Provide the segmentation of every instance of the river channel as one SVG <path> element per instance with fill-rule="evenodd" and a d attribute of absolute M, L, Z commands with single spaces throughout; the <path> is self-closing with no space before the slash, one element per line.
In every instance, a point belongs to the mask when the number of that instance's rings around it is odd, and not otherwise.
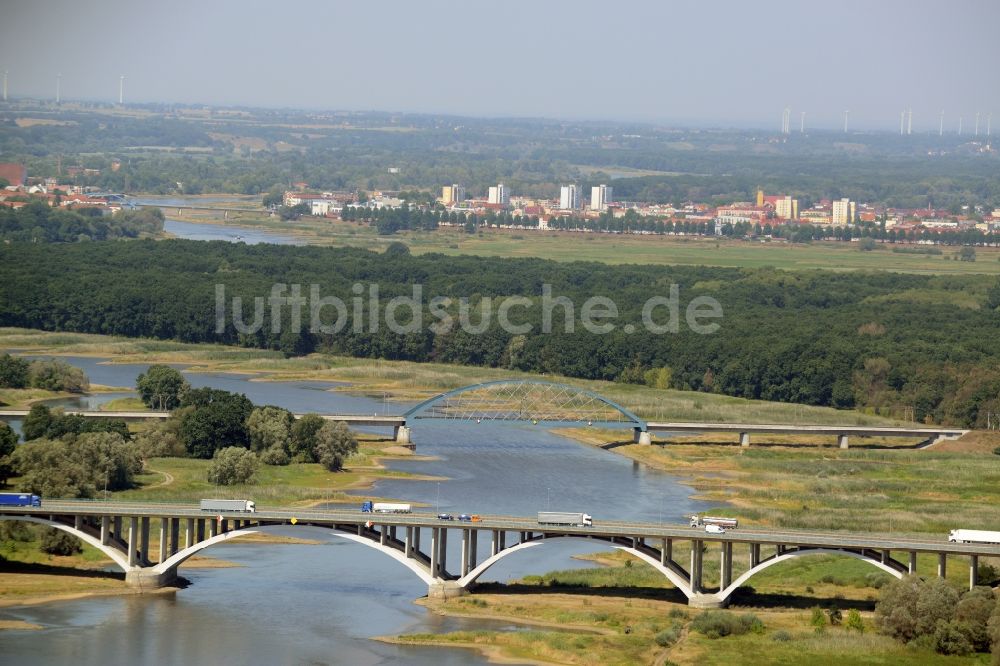
<path fill-rule="evenodd" d="M 180 569 L 192 585 L 173 595 L 96 598 L 0 609 L 0 619 L 19 619 L 42 626 L 40 631 L 0 631 L 1 661 L 12 664 L 353 664 L 486 664 L 479 654 L 459 649 L 395 646 L 369 640 L 377 635 L 493 628 L 520 630 L 505 623 L 438 617 L 413 604 L 427 589 L 409 570 L 370 549 L 310 528 L 286 528 L 283 533 L 322 540 L 321 545 L 219 543 L 205 553 L 239 564 L 238 568 Z M 597 519 L 680 522 L 685 515 L 704 508 L 674 476 L 648 469 L 613 453 L 580 444 L 536 426 L 421 422 L 412 429 L 418 453 L 436 457 L 435 461 L 392 461 L 390 468 L 447 478 L 443 481 L 381 480 L 371 490 L 358 492 L 358 505 L 368 495 L 425 503 L 430 511 L 529 515 L 540 510 L 588 511 Z M 215 373 L 185 373 L 190 383 L 244 393 L 256 404 L 279 405 L 299 412 L 400 413 L 409 405 L 335 391 L 335 384 L 309 381 L 285 382 L 255 381 L 253 376 Z M 602 549 L 589 542 L 557 540 L 507 558 L 484 575 L 483 580 L 501 580 L 586 565 L 570 556 Z M 93 357 L 61 357 L 86 372 L 92 383 L 129 388 L 147 365 L 113 364 Z M 90 409 L 123 393 L 85 396 L 60 403 Z"/>

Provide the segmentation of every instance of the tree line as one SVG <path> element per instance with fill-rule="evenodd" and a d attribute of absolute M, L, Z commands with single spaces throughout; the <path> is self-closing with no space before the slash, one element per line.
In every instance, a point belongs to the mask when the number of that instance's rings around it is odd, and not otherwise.
<path fill-rule="evenodd" d="M 279 350 L 291 355 L 322 351 L 361 357 L 457 363 L 643 384 L 650 377 L 673 388 L 720 393 L 747 398 L 864 409 L 884 414 L 966 426 L 984 426 L 1000 412 L 1000 350 L 993 339 L 1000 322 L 1000 289 L 993 278 L 875 273 L 661 266 L 626 266 L 463 256 L 384 254 L 350 248 L 258 246 L 173 240 L 57 245 L 43 249 L 31 244 L 0 246 L 0 325 L 232 344 Z M 336 296 L 351 305 L 354 285 L 378 283 L 382 304 L 421 285 L 425 296 L 420 315 L 425 325 L 434 321 L 427 303 L 433 295 L 453 298 L 446 310 L 457 322 L 463 297 L 475 323 L 481 309 L 506 296 L 525 296 L 532 306 L 511 310 L 511 323 L 531 325 L 527 334 L 504 331 L 494 315 L 478 335 L 456 326 L 437 331 L 427 325 L 397 335 L 383 326 L 373 330 L 348 307 L 341 327 L 328 333 L 310 331 L 308 307 L 301 328 L 292 327 L 289 308 L 260 307 L 260 326 L 251 332 L 238 332 L 230 315 L 233 296 L 242 298 L 245 321 L 254 320 L 254 297 L 267 299 L 275 283 L 319 286 L 323 297 Z M 675 284 L 682 303 L 701 295 L 718 299 L 725 314 L 716 333 L 702 336 L 681 325 L 676 333 L 656 334 L 643 327 L 642 309 L 651 295 L 666 295 Z M 614 331 L 601 335 L 561 327 L 564 310 L 556 308 L 552 333 L 542 333 L 541 291 L 547 283 L 555 296 L 569 297 L 577 314 L 590 296 L 612 298 L 618 310 Z M 220 333 L 216 329 L 216 284 L 224 284 L 226 321 Z M 328 307 L 320 319 L 331 326 L 338 313 Z"/>
<path fill-rule="evenodd" d="M 139 210 L 120 210 L 109 216 L 100 208 L 70 209 L 50 206 L 44 201 L 29 199 L 27 205 L 19 208 L 0 207 L 0 241 L 16 241 L 40 243 L 94 241 L 135 238 L 145 235 L 159 235 L 163 229 L 164 216 L 160 208 L 147 208 Z"/>

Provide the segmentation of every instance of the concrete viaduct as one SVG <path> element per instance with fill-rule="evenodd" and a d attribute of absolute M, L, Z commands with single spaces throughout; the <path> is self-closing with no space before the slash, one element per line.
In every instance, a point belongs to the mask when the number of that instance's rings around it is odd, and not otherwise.
<path fill-rule="evenodd" d="M 41 507 L 0 507 L 0 520 L 20 520 L 57 528 L 78 537 L 103 552 L 124 572 L 129 585 L 149 589 L 170 585 L 176 579 L 178 567 L 195 554 L 215 544 L 277 526 L 326 528 L 336 535 L 375 549 L 403 565 L 428 586 L 429 596 L 446 597 L 464 595 L 487 570 L 503 558 L 557 539 L 584 539 L 630 553 L 663 574 L 696 607 L 706 608 L 727 606 L 732 594 L 759 572 L 790 559 L 820 554 L 836 554 L 856 558 L 896 578 L 915 572 L 918 553 L 936 557 L 938 577 L 944 577 L 949 556 L 968 558 L 970 588 L 977 584 L 978 557 L 1000 557 L 1000 545 L 950 543 L 943 539 L 885 536 L 851 533 L 732 529 L 723 534 L 709 534 L 697 528 L 625 522 L 597 522 L 591 527 L 539 525 L 533 518 L 486 516 L 475 522 L 456 522 L 422 514 L 369 514 L 358 511 L 323 511 L 312 509 L 270 509 L 249 513 L 207 513 L 195 506 L 61 500 L 45 500 Z M 716 586 L 705 580 L 703 564 L 713 549 L 718 553 L 720 575 Z M 735 548 L 746 549 L 748 566 L 738 576 L 733 572 Z M 457 561 L 449 561 L 449 540 L 459 545 Z M 158 535 L 155 552 L 151 536 Z"/>
<path fill-rule="evenodd" d="M 720 432 L 737 434 L 742 447 L 750 446 L 750 435 L 768 433 L 818 435 L 829 435 L 842 448 L 848 448 L 849 438 L 874 436 L 919 438 L 926 442 L 962 436 L 967 430 L 940 427 L 924 428 L 835 425 L 743 424 L 735 423 L 647 422 L 625 407 L 591 391 L 564 384 L 528 379 L 522 380 L 501 380 L 472 385 L 439 394 L 398 415 L 326 414 L 323 418 L 354 426 L 391 427 L 396 442 L 411 446 L 411 428 L 421 420 L 484 422 L 518 422 L 549 427 L 573 428 L 590 427 L 631 430 L 634 441 L 641 444 L 652 444 L 652 433 Z M 76 414 L 90 418 L 109 418 L 126 420 L 167 419 L 171 413 L 160 411 L 83 411 L 67 410 L 67 414 Z M 29 410 L 0 410 L 0 419 L 24 418 Z"/>

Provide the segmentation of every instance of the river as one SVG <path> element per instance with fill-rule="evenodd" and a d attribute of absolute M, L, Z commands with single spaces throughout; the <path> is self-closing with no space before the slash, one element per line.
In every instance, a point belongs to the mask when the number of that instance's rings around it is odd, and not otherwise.
<path fill-rule="evenodd" d="M 427 590 L 412 573 L 375 551 L 312 528 L 286 528 L 284 533 L 323 540 L 323 545 L 218 544 L 205 553 L 240 564 L 232 568 L 180 570 L 192 584 L 175 595 L 95 598 L 0 610 L 0 619 L 21 619 L 44 627 L 38 631 L 0 631 L 0 655 L 10 664 L 301 664 L 486 664 L 479 654 L 452 648 L 391 646 L 370 640 L 373 635 L 489 628 L 519 630 L 503 623 L 437 617 L 412 603 Z M 431 510 L 529 515 L 539 510 L 585 510 L 597 518 L 676 522 L 705 506 L 690 499 L 690 490 L 670 475 L 649 469 L 613 453 L 583 445 L 536 426 L 422 422 L 412 429 L 418 452 L 437 457 L 433 462 L 393 461 L 388 467 L 448 478 L 440 483 L 392 479 L 377 482 L 370 494 L 429 504 Z M 245 393 L 255 404 L 276 404 L 299 412 L 400 413 L 409 405 L 332 391 L 336 384 L 311 381 L 281 382 L 253 381 L 253 376 L 215 373 L 184 373 L 191 384 Z M 587 566 L 570 556 L 602 549 L 587 541 L 557 540 L 503 560 L 482 578 L 501 581 L 557 569 Z M 93 357 L 60 357 L 85 371 L 93 384 L 130 388 L 147 365 L 109 363 Z M 233 241 L 231 226 L 180 223 L 194 228 L 199 237 Z M 126 393 L 74 397 L 58 404 L 91 408 Z M 267 231 L 260 242 L 275 242 Z M 366 492 L 357 492 L 359 505 Z"/>

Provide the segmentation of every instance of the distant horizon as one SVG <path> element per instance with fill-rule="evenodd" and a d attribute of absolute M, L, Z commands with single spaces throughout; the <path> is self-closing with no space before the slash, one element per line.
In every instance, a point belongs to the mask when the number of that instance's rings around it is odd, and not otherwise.
<path fill-rule="evenodd" d="M 9 71 L 9 96 L 54 99 L 60 73 L 62 99 L 118 101 L 120 75 L 125 77 L 125 102 L 195 104 L 223 107 L 310 109 L 401 109 L 400 113 L 442 114 L 469 117 L 538 118 L 781 130 L 783 108 L 790 108 L 789 128 L 795 133 L 804 109 L 807 128 L 841 129 L 845 110 L 851 110 L 849 128 L 896 130 L 900 111 L 913 109 L 915 131 L 934 132 L 944 109 L 947 128 L 955 132 L 960 114 L 971 136 L 976 112 L 1000 115 L 1000 87 L 989 83 L 1000 56 L 995 30 L 1000 23 L 1000 4 L 992 0 L 958 0 L 945 8 L 932 0 L 843 0 L 835 6 L 815 6 L 791 0 L 775 0 L 751 5 L 735 0 L 701 4 L 659 3 L 652 0 L 623 0 L 612 8 L 595 0 L 509 1 L 499 6 L 448 0 L 337 0 L 301 0 L 287 8 L 260 0 L 178 0 L 168 5 L 105 0 L 88 12 L 68 0 L 14 1 L 0 24 L 0 69 Z"/>
<path fill-rule="evenodd" d="M 275 106 L 245 103 L 223 104 L 196 101 L 126 100 L 123 108 L 140 108 L 156 106 L 173 106 L 185 108 L 203 108 L 215 110 L 239 110 L 280 111 L 303 114 L 377 114 L 484 120 L 516 120 L 594 124 L 629 124 L 648 127 L 671 128 L 695 131 L 729 130 L 770 132 L 780 134 L 780 116 L 772 128 L 761 122 L 748 120 L 742 121 L 731 120 L 699 125 L 694 118 L 675 118 L 651 119 L 620 117 L 566 117 L 525 114 L 480 114 L 425 110 Z M 896 126 L 857 122 L 852 112 L 847 133 L 879 133 L 899 135 L 898 115 Z M 59 105 L 90 104 L 118 107 L 117 99 L 74 97 L 62 97 Z M 27 95 L 19 95 L 9 92 L 7 104 L 31 102 L 41 106 L 54 105 L 56 99 Z M 934 116 L 933 127 L 922 127 L 918 120 L 919 116 L 914 112 L 914 122 L 911 135 L 931 136 L 938 135 L 940 113 Z M 975 111 L 970 115 L 963 115 L 962 137 L 975 138 Z M 804 133 L 817 132 L 843 134 L 843 126 L 809 126 L 807 113 Z M 948 113 L 945 113 L 944 136 L 957 136 L 959 116 L 954 116 L 950 125 Z M 988 112 L 980 112 L 979 138 L 987 138 Z M 798 119 L 795 115 L 788 136 L 800 135 Z M 0 101 L 0 113 L 5 109 Z"/>

